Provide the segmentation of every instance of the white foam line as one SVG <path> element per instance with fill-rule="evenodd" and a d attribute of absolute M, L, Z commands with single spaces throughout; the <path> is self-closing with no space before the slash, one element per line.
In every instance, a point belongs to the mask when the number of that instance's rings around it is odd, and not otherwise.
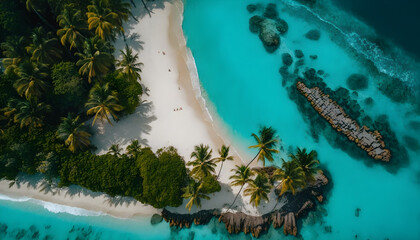
<path fill-rule="evenodd" d="M 71 215 L 80 216 L 98 216 L 107 215 L 105 214 L 106 213 L 87 210 L 81 208 L 68 206 L 49 202 L 44 201 L 26 197 L 13 197 L 5 195 L 0 194 L 0 200 L 6 201 L 17 202 L 28 202 L 42 207 L 50 212 L 55 213 L 66 213 Z"/>

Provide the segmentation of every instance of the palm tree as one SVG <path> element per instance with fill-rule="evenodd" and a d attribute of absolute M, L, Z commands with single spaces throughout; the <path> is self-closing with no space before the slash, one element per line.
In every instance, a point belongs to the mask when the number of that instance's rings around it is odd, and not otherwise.
<path fill-rule="evenodd" d="M 57 135 L 60 139 L 64 140 L 66 144 L 71 152 L 75 152 L 78 150 L 82 150 L 87 148 L 90 144 L 90 139 L 91 135 L 88 131 L 87 126 L 80 122 L 80 117 L 73 118 L 72 114 L 70 112 L 66 118 L 62 118 L 62 122 L 59 126 L 57 131 Z"/>
<path fill-rule="evenodd" d="M 263 163 L 263 166 L 265 166 L 265 161 L 266 159 L 270 161 L 271 163 L 274 159 L 273 158 L 273 153 L 278 153 L 279 151 L 273 148 L 277 147 L 276 146 L 279 140 L 275 137 L 276 131 L 271 127 L 267 127 L 265 126 L 259 129 L 259 136 L 257 136 L 254 132 L 252 135 L 257 143 L 257 145 L 250 146 L 249 148 L 259 148 L 259 150 L 257 154 L 251 162 L 249 162 L 247 166 L 248 166 L 256 159 L 257 159 Z"/>
<path fill-rule="evenodd" d="M 47 2 L 44 0 L 26 0 L 26 7 L 28 11 L 34 11 L 36 14 L 43 22 L 45 24 L 52 29 L 54 29 L 54 27 L 44 18 L 40 12 L 46 5 L 47 7 Z"/>
<path fill-rule="evenodd" d="M 114 60 L 112 55 L 108 52 L 102 51 L 99 49 L 104 49 L 106 44 L 97 38 L 93 38 L 85 42 L 85 47 L 83 53 L 76 53 L 81 59 L 76 62 L 77 66 L 80 66 L 79 74 L 88 76 L 88 82 L 91 83 L 93 78 L 101 76 L 109 71 L 109 69 L 113 63 Z"/>
<path fill-rule="evenodd" d="M 281 183 L 276 187 L 281 189 L 279 196 L 283 195 L 286 191 L 291 191 L 293 195 L 296 193 L 299 188 L 303 188 L 305 185 L 305 175 L 302 169 L 296 161 L 292 160 L 287 162 L 283 159 L 282 158 L 283 163 L 281 169 L 277 169 L 274 173 L 273 175 L 273 179 L 281 179 Z"/>
<path fill-rule="evenodd" d="M 202 191 L 202 184 L 193 180 L 194 181 L 191 181 L 187 187 L 183 188 L 184 193 L 182 196 L 183 198 L 190 199 L 186 205 L 186 209 L 187 207 L 190 212 L 193 205 L 196 205 L 197 207 L 201 207 L 201 199 L 205 199 L 207 200 L 211 199 Z"/>
<path fill-rule="evenodd" d="M 123 59 L 116 64 L 120 67 L 119 69 L 122 73 L 126 75 L 129 80 L 133 81 L 137 81 L 137 79 L 141 79 L 139 72 L 141 72 L 140 66 L 144 65 L 138 61 L 138 53 L 134 55 L 132 50 L 126 43 L 125 52 L 122 50 L 120 50 Z"/>
<path fill-rule="evenodd" d="M 119 24 L 122 25 L 124 21 L 127 21 L 129 17 L 130 16 L 134 17 L 131 12 L 131 7 L 129 3 L 121 1 L 122 0 L 115 0 L 107 2 L 109 3 L 109 8 L 118 15 Z"/>
<path fill-rule="evenodd" d="M 135 157 L 136 159 L 141 150 L 141 146 L 138 140 L 132 140 L 130 144 L 130 145 L 127 146 L 126 150 L 129 155 Z"/>
<path fill-rule="evenodd" d="M 61 59 L 61 54 L 62 52 L 58 44 L 58 40 L 55 38 L 48 38 L 50 34 L 48 34 L 43 30 L 42 26 L 35 28 L 31 36 L 33 42 L 26 48 L 28 52 L 32 55 L 31 60 L 36 61 L 40 63 L 51 64 L 55 63 L 57 60 Z"/>
<path fill-rule="evenodd" d="M 50 106 L 45 104 L 46 103 L 38 103 L 35 101 L 30 101 L 32 100 L 28 101 L 22 101 L 18 103 L 17 104 L 16 108 L 16 112 L 14 116 L 14 120 L 16 123 L 20 123 L 20 128 L 27 126 L 30 128 L 35 128 L 42 127 L 45 115 L 45 113 L 50 111 L 51 110 Z"/>
<path fill-rule="evenodd" d="M 122 147 L 121 149 L 119 146 L 119 144 L 115 144 L 111 145 L 111 146 L 108 151 L 108 154 L 111 154 L 117 157 L 121 156 Z"/>
<path fill-rule="evenodd" d="M 236 165 L 236 168 L 231 170 L 232 171 L 234 171 L 234 175 L 233 175 L 229 178 L 234 181 L 231 182 L 232 187 L 233 186 L 241 186 L 241 187 L 229 209 L 232 208 L 232 207 L 243 188 L 246 183 L 250 183 L 252 180 L 251 178 L 254 174 L 247 166 L 243 165 L 240 166 Z"/>
<path fill-rule="evenodd" d="M 94 0 L 92 5 L 87 6 L 88 11 L 86 14 L 88 18 L 88 26 L 89 30 L 95 29 L 95 34 L 103 39 L 103 40 L 108 39 L 112 36 L 113 30 L 117 28 L 119 31 L 123 31 L 122 25 L 120 23 L 118 14 L 114 12 L 109 8 L 106 0 Z"/>
<path fill-rule="evenodd" d="M 229 156 L 229 154 L 230 146 L 228 146 L 222 145 L 221 149 L 219 151 L 218 149 L 219 155 L 219 157 L 214 159 L 215 164 L 216 163 L 221 162 L 221 166 L 219 172 L 217 176 L 217 178 L 219 178 L 221 171 L 223 167 L 223 163 L 228 160 L 228 161 L 232 161 L 233 160 L 233 156 Z"/>
<path fill-rule="evenodd" d="M 269 201 L 268 194 L 269 194 L 271 190 L 271 186 L 269 183 L 268 177 L 264 174 L 258 174 L 256 178 L 249 183 L 248 187 L 244 190 L 244 194 L 247 196 L 251 196 L 250 201 L 254 206 L 258 207 L 260 203 L 261 200 Z"/>
<path fill-rule="evenodd" d="M 105 118 L 108 122 L 111 126 L 112 124 L 108 116 L 111 115 L 115 121 L 118 119 L 115 112 L 123 110 L 122 106 L 118 104 L 118 100 L 116 91 L 112 91 L 109 87 L 108 83 L 102 86 L 97 84 L 91 89 L 88 102 L 84 105 L 88 108 L 87 113 L 89 115 L 95 114 L 94 121 L 93 119 L 92 126 L 93 126 L 98 118 L 103 122 Z"/>
<path fill-rule="evenodd" d="M 27 44 L 27 40 L 25 37 L 11 36 L 12 37 L 8 37 L 6 41 L 2 43 L 1 44 L 0 46 L 3 51 L 3 55 L 7 57 L 2 60 L 5 69 L 5 73 L 8 74 L 15 72 L 19 65 L 26 56 L 27 58 L 27 53 L 25 49 L 25 47 Z"/>
<path fill-rule="evenodd" d="M 21 64 L 17 70 L 17 75 L 18 73 L 19 78 L 14 85 L 19 95 L 24 96 L 28 99 L 36 99 L 40 97 L 46 91 L 48 87 L 46 83 L 42 79 L 48 76 L 48 75 L 44 70 L 42 66 L 34 63 L 26 62 Z"/>
<path fill-rule="evenodd" d="M 195 150 L 191 153 L 191 158 L 195 158 L 196 159 L 187 163 L 188 166 L 193 166 L 193 168 L 191 172 L 191 175 L 198 179 L 200 179 L 214 173 L 215 171 L 215 167 L 216 165 L 211 158 L 212 154 L 212 150 L 209 150 L 209 146 L 207 145 L 200 144 L 200 145 L 195 146 Z"/>
<path fill-rule="evenodd" d="M 57 21 L 61 29 L 57 30 L 57 34 L 60 38 L 61 43 L 64 47 L 66 43 L 70 43 L 70 51 L 73 47 L 77 48 L 82 45 L 82 41 L 84 37 L 81 33 L 81 30 L 85 28 L 85 22 L 81 10 L 75 11 L 75 7 L 74 4 L 67 4 L 62 13 L 62 14 L 57 17 Z"/>
<path fill-rule="evenodd" d="M 315 158 L 317 158 L 317 152 L 313 150 L 308 153 L 307 152 L 305 148 L 301 150 L 298 146 L 296 155 L 290 154 L 292 161 L 296 161 L 300 167 L 301 167 L 307 181 L 309 182 L 314 180 L 314 176 L 318 170 L 317 165 L 318 167 L 319 161 Z"/>

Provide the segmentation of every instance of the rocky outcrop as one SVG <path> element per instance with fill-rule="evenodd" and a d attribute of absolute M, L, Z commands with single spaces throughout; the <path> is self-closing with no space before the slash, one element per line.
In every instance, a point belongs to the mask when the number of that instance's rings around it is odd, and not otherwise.
<path fill-rule="evenodd" d="M 316 41 L 320 39 L 320 31 L 315 29 L 308 31 L 305 35 L 305 36 L 307 39 Z"/>
<path fill-rule="evenodd" d="M 268 4 L 262 17 L 256 15 L 250 18 L 249 23 L 250 31 L 254 33 L 258 33 L 261 40 L 266 50 L 271 53 L 278 49 L 281 43 L 280 35 L 286 33 L 288 30 L 288 26 L 287 22 L 282 19 L 278 17 L 278 13 L 275 4 Z"/>
<path fill-rule="evenodd" d="M 253 216 L 240 212 L 229 212 L 221 213 L 218 209 L 204 210 L 191 214 L 182 214 L 172 213 L 165 209 L 162 212 L 162 217 L 172 226 L 181 228 L 185 227 L 189 228 L 192 223 L 199 225 L 206 224 L 215 216 L 219 221 L 224 223 L 228 232 L 232 234 L 236 234 L 242 232 L 246 234 L 250 233 L 253 237 L 258 237 L 267 232 L 271 224 L 275 228 L 279 228 L 283 226 L 285 235 L 292 235 L 296 236 L 298 232 L 297 220 L 306 216 L 309 211 L 315 209 L 316 202 L 320 197 L 324 199 L 323 194 L 327 189 L 326 187 L 329 182 L 326 176 L 321 172 L 315 176 L 315 181 L 306 188 L 295 195 L 287 193 L 281 197 L 286 199 L 286 204 L 279 209 L 269 213 L 259 216 Z M 254 169 L 257 171 L 264 172 L 268 174 L 274 172 L 272 167 Z"/>
<path fill-rule="evenodd" d="M 366 151 L 368 155 L 377 160 L 381 160 L 388 163 L 391 158 L 391 154 L 390 150 L 386 148 L 381 135 L 378 131 L 371 131 L 367 126 L 360 127 L 357 122 L 350 118 L 338 104 L 332 100 L 317 87 L 309 88 L 302 82 L 298 82 L 296 86 L 300 93 L 310 102 L 312 106 L 324 119 L 328 121 L 335 130 L 347 136 L 347 138 L 357 144 L 357 146 Z"/>

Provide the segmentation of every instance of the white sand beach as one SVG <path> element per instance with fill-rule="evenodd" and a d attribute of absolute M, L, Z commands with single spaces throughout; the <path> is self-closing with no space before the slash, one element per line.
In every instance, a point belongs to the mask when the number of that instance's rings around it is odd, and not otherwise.
<path fill-rule="evenodd" d="M 104 154 L 112 144 L 118 144 L 124 149 L 133 139 L 138 139 L 142 145 L 151 147 L 153 151 L 166 146 L 173 146 L 178 149 L 179 154 L 188 162 L 195 145 L 203 143 L 209 145 L 213 150 L 213 157 L 217 156 L 217 151 L 222 145 L 224 141 L 216 132 L 205 109 L 200 104 L 200 96 L 193 84 L 191 76 L 196 76 L 195 65 L 187 66 L 191 62 L 182 29 L 182 19 L 183 5 L 181 0 L 167 1 L 155 0 L 153 4 L 151 17 L 145 13 L 140 2 L 133 10 L 133 14 L 138 17 L 139 22 L 132 20 L 125 26 L 127 43 L 139 54 L 140 60 L 144 65 L 141 74 L 142 78 L 141 83 L 149 89 L 149 96 L 143 95 L 144 102 L 137 108 L 135 113 L 121 119 L 112 126 L 108 124 L 98 124 L 91 142 L 98 147 L 97 154 Z M 0 194 L 15 196 L 25 196 L 37 199 L 101 212 L 120 217 L 129 217 L 139 215 L 149 215 L 159 211 L 150 206 L 146 206 L 132 199 L 112 199 L 104 194 L 93 193 L 82 188 L 78 188 L 78 193 L 73 193 L 74 189 L 65 188 L 58 192 L 39 191 L 39 185 L 26 183 L 19 186 L 16 184 L 9 188 L 9 181 L 0 181 Z M 229 184 L 229 177 L 234 166 L 242 164 L 242 160 L 235 154 L 235 161 L 225 162 L 221 176 L 222 190 L 214 194 L 209 201 L 203 200 L 201 209 L 222 208 L 231 204 L 240 187 L 231 188 Z M 240 196 L 236 201 L 237 209 L 250 214 L 259 214 L 271 211 L 275 204 L 275 197 L 271 196 L 272 201 L 268 205 L 262 204 L 258 210 L 248 204 L 249 198 L 243 200 Z M 123 38 L 116 41 L 117 58 L 120 49 L 125 45 Z M 177 208 L 168 208 L 172 211 L 186 213 L 185 204 L 185 199 L 184 204 Z M 199 211 L 194 206 L 192 211 Z M 215 170 L 219 171 L 220 164 Z"/>

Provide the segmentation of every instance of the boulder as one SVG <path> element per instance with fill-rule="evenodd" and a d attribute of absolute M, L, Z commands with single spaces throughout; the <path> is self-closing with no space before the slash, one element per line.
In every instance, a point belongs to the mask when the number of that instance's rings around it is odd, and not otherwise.
<path fill-rule="evenodd" d="M 163 218 L 161 215 L 157 214 L 153 214 L 153 216 L 151 218 L 151 224 L 154 225 L 158 224 L 158 223 L 162 222 Z"/>
<path fill-rule="evenodd" d="M 282 19 L 278 18 L 277 20 L 276 18 L 276 26 L 277 32 L 278 30 L 280 34 L 285 34 L 288 30 L 288 25 L 286 21 Z"/>
<path fill-rule="evenodd" d="M 367 97 L 364 101 L 365 104 L 369 106 L 372 106 L 374 102 L 374 101 L 371 97 Z"/>
<path fill-rule="evenodd" d="M 361 74 L 353 74 L 349 76 L 346 82 L 348 86 L 351 90 L 362 90 L 367 88 L 368 86 L 368 81 L 367 77 Z"/>
<path fill-rule="evenodd" d="M 282 56 L 282 61 L 285 66 L 289 66 L 293 63 L 293 59 L 291 55 L 288 53 L 283 53 Z"/>
<path fill-rule="evenodd" d="M 315 29 L 308 31 L 305 35 L 306 38 L 310 40 L 315 40 L 313 41 L 319 40 L 320 36 L 320 31 Z"/>
<path fill-rule="evenodd" d="M 261 27 L 261 23 L 264 19 L 262 17 L 258 16 L 254 16 L 252 17 L 251 17 L 249 21 L 249 25 L 250 31 L 254 33 L 258 33 L 260 31 Z"/>
<path fill-rule="evenodd" d="M 266 19 L 261 22 L 260 27 L 261 27 L 259 36 L 262 41 L 265 48 L 269 53 L 272 53 L 279 48 L 281 42 L 279 34 L 276 28 L 276 22 L 270 19 Z"/>
<path fill-rule="evenodd" d="M 251 13 L 255 12 L 257 10 L 257 6 L 254 4 L 249 4 L 247 7 L 248 12 Z"/>
<path fill-rule="evenodd" d="M 300 49 L 296 50 L 295 50 L 294 54 L 295 52 L 295 57 L 298 58 L 303 58 L 304 56 L 303 52 L 301 51 L 303 50 L 298 50 Z"/>
<path fill-rule="evenodd" d="M 314 60 L 315 60 L 319 57 L 316 55 L 310 55 L 310 58 Z"/>
<path fill-rule="evenodd" d="M 269 4 L 268 4 L 263 15 L 263 16 L 267 18 L 274 19 L 278 18 L 278 13 L 276 8 L 276 4 L 271 3 Z"/>
<path fill-rule="evenodd" d="M 417 139 L 410 136 L 404 136 L 403 138 L 406 146 L 407 146 L 408 149 L 415 151 L 420 150 L 420 145 Z"/>

